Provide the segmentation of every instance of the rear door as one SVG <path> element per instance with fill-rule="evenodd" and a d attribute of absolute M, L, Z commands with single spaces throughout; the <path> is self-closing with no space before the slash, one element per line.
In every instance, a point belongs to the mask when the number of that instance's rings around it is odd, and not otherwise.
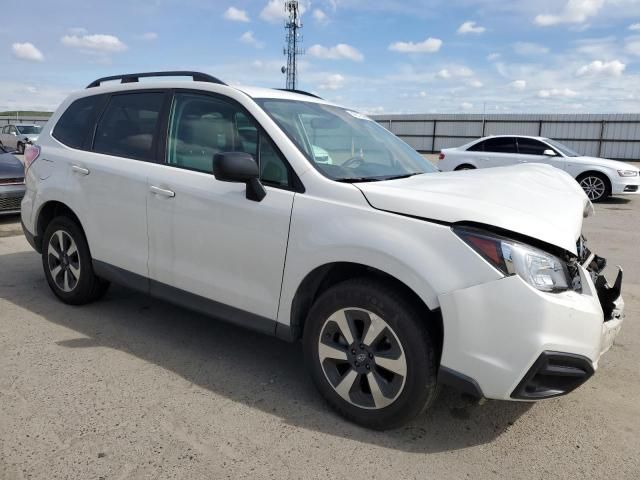
<path fill-rule="evenodd" d="M 165 296 L 174 295 L 174 300 L 188 302 L 197 307 L 257 329 L 273 329 L 273 322 L 264 322 L 259 319 L 276 320 L 294 194 L 292 171 L 275 145 L 242 107 L 226 97 L 187 91 L 175 93 L 169 118 L 165 164 L 152 165 L 147 192 L 149 232 L 149 265 L 152 292 Z M 261 180 L 267 191 L 266 197 L 259 202 L 246 199 L 246 185 L 217 181 L 213 175 L 213 155 L 232 151 L 251 153 L 260 165 Z M 238 316 L 221 305 L 255 314 Z M 203 308 L 202 299 L 215 301 L 207 303 Z M 184 295 L 185 291 L 196 296 Z"/>
<path fill-rule="evenodd" d="M 166 96 L 165 91 L 153 90 L 112 94 L 106 101 L 104 109 L 97 122 L 91 148 L 69 157 L 69 182 L 73 208 L 78 209 L 94 259 L 144 277 L 148 277 L 148 247 L 146 206 L 148 165 L 156 160 L 159 132 Z"/>
<path fill-rule="evenodd" d="M 481 157 L 483 167 L 495 167 L 511 165 L 518 163 L 516 139 L 513 137 L 493 137 L 484 141 L 482 146 L 483 150 Z"/>

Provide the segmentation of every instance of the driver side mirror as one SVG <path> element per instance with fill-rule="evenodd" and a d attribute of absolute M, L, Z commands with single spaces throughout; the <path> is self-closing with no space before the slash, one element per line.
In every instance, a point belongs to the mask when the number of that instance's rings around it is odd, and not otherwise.
<path fill-rule="evenodd" d="M 558 155 L 556 153 L 554 150 L 550 149 L 547 149 L 543 151 L 543 155 L 546 156 L 554 157 Z"/>
<path fill-rule="evenodd" d="M 246 199 L 260 202 L 266 195 L 266 191 L 259 180 L 260 174 L 258 165 L 252 155 L 244 152 L 225 152 L 215 154 L 213 158 L 213 173 L 216 179 L 220 181 L 246 184 Z"/>

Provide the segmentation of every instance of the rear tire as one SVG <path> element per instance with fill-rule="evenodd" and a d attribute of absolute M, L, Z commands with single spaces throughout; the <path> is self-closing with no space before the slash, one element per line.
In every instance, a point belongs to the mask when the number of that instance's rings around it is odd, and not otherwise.
<path fill-rule="evenodd" d="M 611 195 L 611 185 L 609 179 L 603 174 L 595 172 L 588 172 L 579 176 L 577 180 L 582 189 L 591 201 L 595 203 L 603 201 Z"/>
<path fill-rule="evenodd" d="M 420 414 L 434 401 L 436 396 L 437 358 L 434 338 L 427 327 L 425 315 L 390 284 L 375 279 L 359 278 L 340 283 L 325 291 L 316 301 L 309 312 L 304 331 L 304 351 L 306 363 L 316 387 L 331 406 L 344 417 L 364 427 L 381 430 L 398 427 Z"/>
<path fill-rule="evenodd" d="M 472 170 L 476 168 L 476 167 L 473 166 L 468 164 L 462 164 L 464 165 L 460 165 L 455 168 L 454 171 L 468 170 Z"/>
<path fill-rule="evenodd" d="M 65 303 L 73 305 L 80 305 L 92 302 L 102 297 L 106 292 L 109 286 L 108 282 L 96 276 L 93 271 L 92 260 L 87 242 L 82 229 L 72 220 L 64 215 L 53 219 L 46 228 L 43 238 L 42 257 L 42 262 L 45 275 L 50 288 L 57 297 Z"/>

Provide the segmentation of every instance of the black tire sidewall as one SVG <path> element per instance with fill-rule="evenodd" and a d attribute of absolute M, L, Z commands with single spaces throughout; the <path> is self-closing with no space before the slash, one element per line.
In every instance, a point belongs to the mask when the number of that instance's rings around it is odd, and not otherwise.
<path fill-rule="evenodd" d="M 435 349 L 432 341 L 432 337 L 425 324 L 429 319 L 420 316 L 419 311 L 415 308 L 398 293 L 382 282 L 372 281 L 368 279 L 356 279 L 341 283 L 324 292 L 313 305 L 306 322 L 304 333 L 304 349 L 305 361 L 316 386 L 329 404 L 345 417 L 363 426 L 380 430 L 398 427 L 422 412 L 435 399 L 437 370 Z M 407 375 L 402 393 L 391 405 L 379 410 L 364 409 L 351 404 L 338 395 L 326 378 L 318 359 L 318 339 L 325 321 L 331 314 L 345 307 L 355 307 L 370 310 L 385 320 L 394 331 L 403 348 L 407 362 Z"/>
<path fill-rule="evenodd" d="M 94 295 L 94 284 L 97 280 L 93 272 L 92 264 L 92 260 L 86 239 L 81 229 L 74 221 L 67 217 L 57 217 L 48 224 L 43 237 L 42 250 L 42 262 L 46 280 L 54 294 L 65 303 L 78 305 L 86 303 L 92 300 Z M 79 254 L 81 270 L 77 286 L 70 292 L 65 292 L 58 287 L 55 283 L 50 272 L 48 262 L 48 247 L 51 236 L 58 230 L 63 230 L 72 237 L 76 244 Z"/>

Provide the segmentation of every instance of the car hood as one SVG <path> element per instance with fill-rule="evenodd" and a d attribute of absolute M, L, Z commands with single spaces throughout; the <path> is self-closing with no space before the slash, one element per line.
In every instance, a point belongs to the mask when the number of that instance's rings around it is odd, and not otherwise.
<path fill-rule="evenodd" d="M 577 163 L 587 165 L 600 166 L 617 170 L 629 170 L 640 171 L 638 167 L 630 164 L 614 160 L 607 159 L 594 157 L 584 156 L 580 156 L 578 157 L 567 157 L 566 159 L 569 164 L 573 163 Z"/>
<path fill-rule="evenodd" d="M 449 223 L 462 222 L 472 222 L 492 226 L 519 233 L 559 247 L 576 255 L 576 243 L 581 233 L 584 212 L 592 209 L 591 203 L 577 183 L 569 174 L 551 166 L 540 164 L 527 164 L 504 167 L 418 175 L 409 178 L 379 182 L 358 183 L 357 187 L 361 190 L 372 207 L 390 212 Z"/>
<path fill-rule="evenodd" d="M 0 178 L 19 178 L 24 177 L 24 168 L 21 162 L 16 157 L 11 154 L 7 153 L 0 153 Z"/>
<path fill-rule="evenodd" d="M 25 138 L 32 142 L 37 142 L 39 135 L 35 134 L 31 135 L 24 135 L 24 139 Z"/>

